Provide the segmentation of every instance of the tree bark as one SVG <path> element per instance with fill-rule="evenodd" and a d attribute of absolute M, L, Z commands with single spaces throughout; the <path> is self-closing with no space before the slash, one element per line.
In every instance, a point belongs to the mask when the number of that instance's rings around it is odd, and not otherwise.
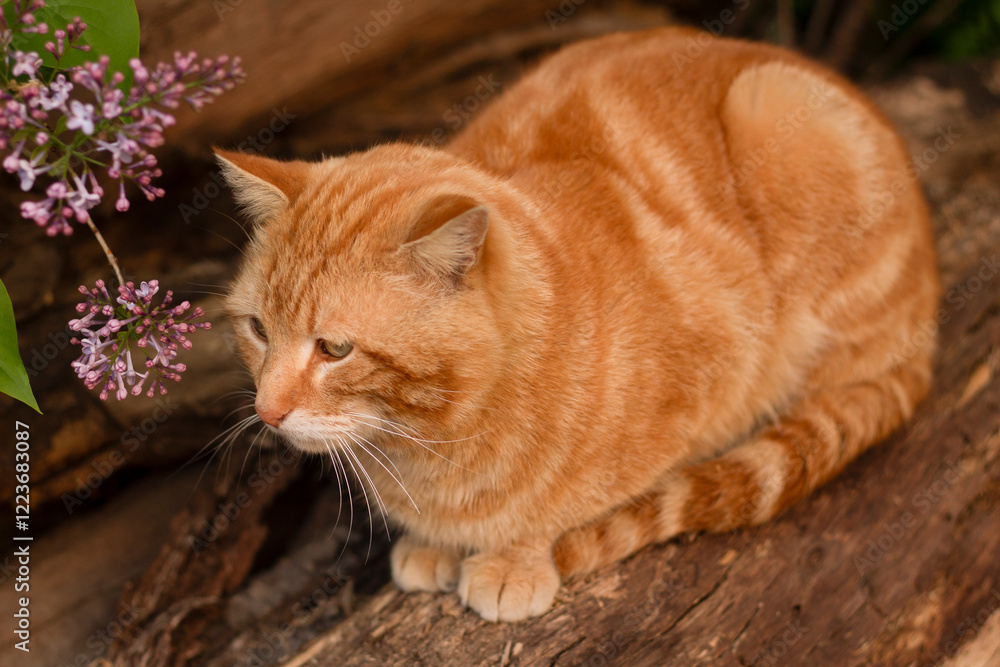
<path fill-rule="evenodd" d="M 429 130 L 451 103 L 471 93 L 469 68 L 485 69 L 500 61 L 511 74 L 518 69 L 515 57 L 541 53 L 563 43 L 610 32 L 665 24 L 666 11 L 629 5 L 608 10 L 567 1 L 563 8 L 549 0 L 526 0 L 515 4 L 504 0 L 396 0 L 334 3 L 318 0 L 277 3 L 264 0 L 216 0 L 210 3 L 191 0 L 138 0 L 137 5 L 143 25 L 158 26 L 142 33 L 142 52 L 150 62 L 171 59 L 175 50 L 196 50 L 201 56 L 241 55 L 247 75 L 247 81 L 198 113 L 179 112 L 177 125 L 168 131 L 167 142 L 203 155 L 212 142 L 237 142 L 246 151 L 261 152 L 288 124 L 281 119 L 290 113 L 308 145 L 297 144 L 299 155 L 356 148 L 395 132 Z M 287 146 L 287 137 L 278 143 Z"/>
<path fill-rule="evenodd" d="M 1000 202 L 993 186 L 1000 163 L 1000 113 L 976 116 L 967 111 L 962 93 L 938 89 L 929 79 L 921 77 L 871 93 L 902 127 L 933 208 L 945 294 L 939 313 L 940 348 L 933 392 L 903 429 L 860 458 L 842 475 L 778 519 L 757 528 L 721 535 L 684 536 L 564 585 L 551 612 L 517 624 L 490 624 L 459 605 L 455 594 L 403 594 L 387 581 L 386 542 L 374 520 L 372 558 L 362 564 L 368 527 L 364 523 L 345 551 L 354 558 L 337 559 L 345 535 L 303 528 L 310 539 L 284 545 L 288 563 L 253 572 L 227 598 L 202 565 L 204 582 L 188 586 L 182 598 L 196 600 L 216 594 L 213 615 L 198 618 L 199 650 L 185 654 L 189 664 L 377 665 L 774 665 L 981 665 L 1000 653 L 1000 512 L 1000 277 Z M 179 655 L 178 630 L 161 620 L 160 625 L 131 627 L 109 654 L 113 665 L 132 665 L 136 638 L 158 636 Z M 201 521 L 178 526 L 165 555 L 185 542 L 212 515 L 203 513 Z M 233 541 L 222 547 L 246 560 L 246 542 Z M 941 135 L 952 140 L 945 148 L 928 152 Z M 336 497 L 327 486 L 325 503 L 335 508 Z M 176 657 L 146 664 L 179 664 Z M 329 526 L 316 516 L 309 525 Z M 144 581 L 156 580 L 155 567 Z"/>

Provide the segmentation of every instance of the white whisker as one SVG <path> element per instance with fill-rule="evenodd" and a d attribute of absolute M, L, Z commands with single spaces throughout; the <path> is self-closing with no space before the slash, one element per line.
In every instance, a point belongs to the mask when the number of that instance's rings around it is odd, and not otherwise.
<path fill-rule="evenodd" d="M 253 403 L 237 407 L 227 413 L 224 417 L 224 419 L 228 419 L 230 417 L 234 414 L 244 410 L 253 409 Z"/>
<path fill-rule="evenodd" d="M 373 536 L 373 519 L 370 502 L 369 503 L 368 495 L 360 475 L 353 461 L 348 448 L 346 446 L 341 449 L 347 457 L 348 464 L 352 467 L 362 489 L 366 505 L 369 515 L 369 524 L 370 534 L 367 554 L 366 555 L 366 563 L 371 551 Z"/>
<path fill-rule="evenodd" d="M 385 453 L 372 443 L 359 435 L 348 433 L 347 435 L 364 451 L 375 460 L 398 485 L 410 501 L 417 513 L 420 513 L 419 508 L 405 487 L 401 479 L 401 474 L 397 467 Z M 388 469 L 376 455 L 358 440 L 362 440 L 384 456 L 399 476 L 399 477 Z"/>
<path fill-rule="evenodd" d="M 343 506 L 343 486 L 334 456 L 333 448 L 329 442 L 324 439 L 324 444 L 329 454 L 331 462 L 331 468 L 338 486 L 338 493 L 339 503 L 337 520 L 333 529 L 334 533 L 339 525 L 342 514 Z"/>
<path fill-rule="evenodd" d="M 222 438 L 225 438 L 212 453 L 206 466 L 210 465 L 212 461 L 219 451 L 230 438 L 235 438 L 244 430 L 250 426 L 257 420 L 259 420 L 259 416 L 254 413 L 226 429 L 198 450 L 190 459 L 171 474 L 171 477 L 177 474 L 196 461 L 202 458 L 211 451 L 210 447 Z M 204 472 L 204 470 L 198 481 L 199 484 Z"/>
<path fill-rule="evenodd" d="M 445 461 L 461 469 L 474 474 L 480 475 L 482 474 L 465 467 L 450 459 L 426 444 L 424 443 L 444 444 L 465 441 L 485 434 L 485 433 L 458 440 L 448 441 L 439 441 L 427 440 L 409 435 L 399 430 L 402 425 L 398 425 L 388 420 L 372 415 L 357 413 L 344 413 L 356 418 L 361 424 L 382 432 L 397 436 L 413 442 L 424 449 Z M 389 429 L 364 421 L 364 419 L 373 419 L 381 421 L 394 428 Z"/>
<path fill-rule="evenodd" d="M 349 476 L 340 455 L 340 449 L 346 446 L 342 437 L 338 436 L 336 437 L 339 447 L 332 447 L 327 440 L 325 441 L 328 448 L 331 453 L 331 459 L 336 454 L 335 461 L 337 470 L 335 472 L 338 476 L 338 489 L 339 487 L 339 474 L 343 475 L 345 487 L 348 492 L 349 522 L 348 535 L 345 540 L 338 558 L 342 557 L 347 547 L 353 531 L 354 509 L 353 497 L 350 492 L 350 483 Z M 338 525 L 342 510 L 342 506 L 338 510 Z"/>
<path fill-rule="evenodd" d="M 471 408 L 481 410 L 485 410 L 496 411 L 496 408 L 476 405 L 468 403 L 453 401 L 436 394 L 434 391 L 428 392 L 435 398 L 444 402 L 458 406 Z"/>
<path fill-rule="evenodd" d="M 451 440 L 429 440 L 408 435 L 399 431 L 392 431 L 384 429 L 380 427 L 368 424 L 374 428 L 419 442 L 433 444 L 450 444 L 472 440 L 487 434 L 488 431 L 462 438 Z M 358 413 L 344 413 L 347 415 L 362 418 L 374 418 L 385 422 L 386 420 L 370 415 Z"/>
<path fill-rule="evenodd" d="M 376 501 L 376 507 L 380 511 L 386 531 L 387 537 L 391 537 L 387 523 L 387 516 L 388 512 L 377 488 L 366 469 L 357 456 L 348 446 L 344 451 L 349 457 L 353 459 L 371 488 Z M 363 479 L 358 481 L 364 487 Z"/>

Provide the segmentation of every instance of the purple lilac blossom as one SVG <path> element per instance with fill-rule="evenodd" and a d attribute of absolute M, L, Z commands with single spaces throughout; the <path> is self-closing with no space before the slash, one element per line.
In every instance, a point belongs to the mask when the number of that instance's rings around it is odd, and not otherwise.
<path fill-rule="evenodd" d="M 12 50 L 9 45 L 4 50 L 4 64 L 12 76 L 11 83 L 0 88 L 0 149 L 9 151 L 0 164 L 9 173 L 16 174 L 24 191 L 45 180 L 47 198 L 21 205 L 22 216 L 45 228 L 50 236 L 73 233 L 72 220 L 86 224 L 90 210 L 100 202 L 104 192 L 98 187 L 94 170 L 101 167 L 110 179 L 120 181 L 115 209 L 125 211 L 130 207 L 123 184 L 131 180 L 148 200 L 154 200 L 165 193 L 152 182 L 162 174 L 148 149 L 163 145 L 163 130 L 176 122 L 170 111 L 185 102 L 197 110 L 245 78 L 238 58 L 199 59 L 195 53 L 176 53 L 172 63 L 160 63 L 149 69 L 137 59 L 129 61 L 134 83 L 126 93 L 120 87 L 126 76 L 120 72 L 109 72 L 107 55 L 46 78 L 40 70 L 41 61 L 37 53 Z M 78 17 L 63 30 L 55 30 L 45 47 L 59 62 L 69 48 L 90 50 L 80 39 L 88 27 Z M 13 22 L 6 27 L 24 33 L 48 34 L 48 26 L 37 22 L 33 13 L 44 6 L 44 1 L 14 2 Z M 63 183 L 62 195 L 53 196 L 50 184 Z M 61 117 L 65 130 L 57 134 L 50 129 L 58 126 Z"/>
<path fill-rule="evenodd" d="M 32 14 L 45 6 L 44 0 L 12 0 L 9 13 L 0 13 L 0 33 L 6 82 L 0 85 L 0 151 L 5 151 L 0 167 L 17 177 L 24 192 L 41 185 L 45 198 L 21 202 L 21 216 L 40 225 L 51 236 L 73 233 L 72 220 L 89 225 L 103 246 L 103 239 L 91 220 L 89 211 L 99 204 L 105 193 L 95 171 L 101 168 L 112 181 L 119 181 L 115 208 L 122 213 L 130 208 L 124 181 L 131 180 L 148 200 L 164 196 L 152 180 L 162 174 L 148 149 L 162 145 L 164 129 L 176 123 L 171 111 L 184 102 L 197 110 L 245 78 L 238 58 L 198 59 L 195 53 L 175 54 L 174 61 L 147 68 L 136 58 L 129 62 L 134 84 L 126 91 L 121 87 L 126 77 L 122 72 L 109 72 L 107 55 L 75 67 L 59 67 L 68 49 L 91 50 L 81 39 L 88 26 L 77 17 L 62 30 L 55 30 L 44 48 L 57 61 L 54 70 L 42 69 L 39 54 L 10 49 L 14 33 L 48 35 L 49 28 Z M 81 356 L 71 365 L 89 389 L 98 389 L 102 401 L 113 393 L 120 401 L 128 395 L 166 393 L 165 380 L 179 381 L 186 365 L 175 360 L 179 350 L 192 347 L 188 335 L 199 328 L 210 329 L 210 323 L 194 321 L 205 315 L 200 307 L 192 309 L 187 301 L 172 306 L 173 294 L 168 290 L 158 306 L 151 302 L 160 289 L 157 281 L 124 284 L 114 298 L 100 279 L 94 288 L 79 287 L 87 300 L 76 305 L 82 317 L 70 321 L 70 327 L 80 335 L 71 341 L 81 346 Z M 105 246 L 111 264 L 121 279 L 116 262 Z"/>
<path fill-rule="evenodd" d="M 80 337 L 70 341 L 81 346 L 81 356 L 71 365 L 88 389 L 100 389 L 100 399 L 105 400 L 112 394 L 120 401 L 130 394 L 138 395 L 144 392 L 149 397 L 167 392 L 165 380 L 179 381 L 186 365 L 175 361 L 179 348 L 190 349 L 192 344 L 187 335 L 197 330 L 211 328 L 210 323 L 193 321 L 205 314 L 199 306 L 191 310 L 188 300 L 172 307 L 173 293 L 167 290 L 160 304 L 154 306 L 152 302 L 159 289 L 158 281 L 142 282 L 137 288 L 131 281 L 119 287 L 117 297 L 113 299 L 103 280 L 98 280 L 94 288 L 79 287 L 86 300 L 77 305 L 76 311 L 85 315 L 69 322 L 70 329 L 80 332 Z"/>

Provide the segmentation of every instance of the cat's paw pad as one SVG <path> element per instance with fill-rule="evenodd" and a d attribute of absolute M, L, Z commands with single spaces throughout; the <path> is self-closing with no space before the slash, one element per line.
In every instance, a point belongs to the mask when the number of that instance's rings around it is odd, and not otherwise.
<path fill-rule="evenodd" d="M 390 559 L 393 580 L 399 588 L 407 592 L 422 591 L 450 591 L 455 589 L 459 576 L 459 558 L 457 553 L 452 550 L 428 546 L 408 536 L 403 536 L 392 548 Z"/>
<path fill-rule="evenodd" d="M 501 553 L 488 553 L 472 556 L 462 561 L 458 590 L 461 601 L 488 621 L 517 621 L 545 613 L 551 606 L 560 583 L 560 578 L 550 554 L 524 549 L 515 549 Z"/>

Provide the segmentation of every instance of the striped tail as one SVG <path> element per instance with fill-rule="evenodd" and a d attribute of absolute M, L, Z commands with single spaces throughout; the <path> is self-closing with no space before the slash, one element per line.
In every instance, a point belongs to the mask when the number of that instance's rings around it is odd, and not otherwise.
<path fill-rule="evenodd" d="M 867 448 L 880 441 L 908 418 L 917 402 L 927 393 L 930 383 L 929 364 L 913 363 L 898 366 L 877 379 L 828 390 L 807 397 L 775 423 L 722 456 L 672 472 L 653 490 L 599 519 L 563 534 L 556 542 L 553 555 L 561 575 L 582 574 L 625 557 L 648 544 L 663 541 L 682 533 L 694 531 L 722 532 L 763 522 L 777 515 L 838 474 Z"/>

